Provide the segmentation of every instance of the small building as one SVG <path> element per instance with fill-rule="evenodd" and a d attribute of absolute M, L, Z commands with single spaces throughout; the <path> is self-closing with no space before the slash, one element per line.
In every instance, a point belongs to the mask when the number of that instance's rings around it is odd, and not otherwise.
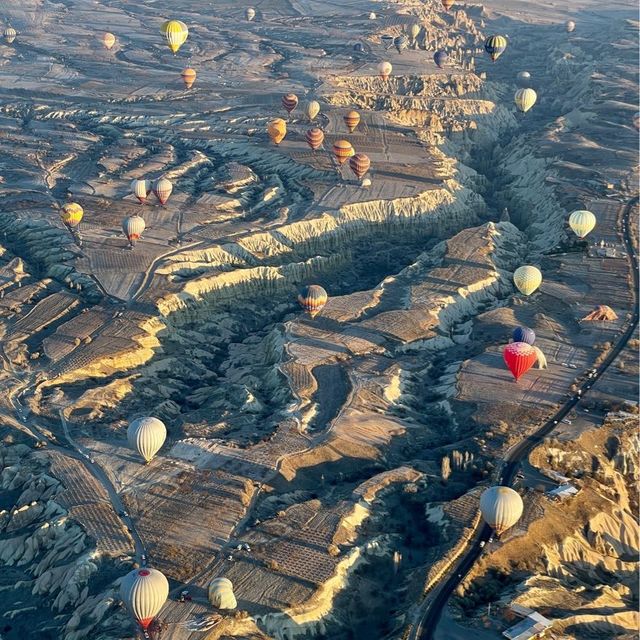
<path fill-rule="evenodd" d="M 551 626 L 552 622 L 540 614 L 534 611 L 522 620 L 508 629 L 504 631 L 502 635 L 509 640 L 530 640 L 543 637 L 546 631 Z"/>
<path fill-rule="evenodd" d="M 567 497 L 572 496 L 577 494 L 579 490 L 574 486 L 570 484 L 566 483 L 567 484 L 562 484 L 555 488 L 545 493 L 550 498 L 561 500 Z"/>
<path fill-rule="evenodd" d="M 553 470 L 547 469 L 540 469 L 540 472 L 547 477 L 557 482 L 562 485 L 563 484 L 568 484 L 571 479 Z"/>

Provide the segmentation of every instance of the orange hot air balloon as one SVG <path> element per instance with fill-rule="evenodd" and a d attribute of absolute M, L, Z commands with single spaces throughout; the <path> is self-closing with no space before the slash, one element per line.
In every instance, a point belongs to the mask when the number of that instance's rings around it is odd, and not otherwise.
<path fill-rule="evenodd" d="M 106 49 L 109 50 L 113 47 L 116 41 L 116 37 L 112 33 L 108 32 L 105 32 L 103 36 L 102 42 Z"/>
<path fill-rule="evenodd" d="M 392 64 L 386 61 L 382 61 L 378 66 L 378 71 L 380 78 L 386 81 L 389 77 L 392 71 Z"/>
<path fill-rule="evenodd" d="M 312 150 L 315 151 L 321 147 L 323 143 L 324 139 L 324 133 L 321 129 L 317 128 L 312 128 L 307 131 L 305 138 L 307 143 Z"/>
<path fill-rule="evenodd" d="M 328 299 L 328 295 L 325 289 L 319 285 L 309 285 L 302 290 L 298 296 L 299 303 L 308 314 L 313 318 L 323 309 L 326 304 Z"/>
<path fill-rule="evenodd" d="M 445 10 L 445 11 L 449 11 L 449 9 L 453 6 L 454 2 L 454 0 L 442 0 L 442 4 Z"/>
<path fill-rule="evenodd" d="M 193 85 L 196 79 L 196 71 L 192 68 L 186 68 L 182 71 L 181 76 L 183 81 L 186 89 L 190 89 Z"/>
<path fill-rule="evenodd" d="M 537 362 L 537 354 L 534 348 L 529 344 L 522 342 L 513 342 L 505 347 L 503 351 L 503 356 L 504 360 L 514 377 L 516 381 L 530 369 Z"/>
<path fill-rule="evenodd" d="M 343 165 L 347 159 L 354 155 L 354 151 L 353 147 L 349 141 L 343 140 L 337 140 L 333 146 L 333 152 L 336 159 L 340 165 Z"/>
<path fill-rule="evenodd" d="M 294 93 L 290 93 L 283 96 L 281 101 L 282 105 L 289 114 L 297 107 L 298 103 L 298 98 Z"/>
<path fill-rule="evenodd" d="M 348 113 L 344 115 L 343 119 L 348 129 L 349 133 L 352 133 L 358 125 L 361 119 L 360 115 L 356 110 L 352 110 L 348 112 Z"/>
<path fill-rule="evenodd" d="M 277 118 L 268 123 L 267 129 L 268 133 L 271 140 L 277 145 L 279 145 L 286 135 L 287 131 L 287 127 L 286 123 L 283 119 Z"/>
<path fill-rule="evenodd" d="M 351 157 L 349 161 L 349 165 L 351 170 L 358 179 L 362 179 L 369 169 L 371 164 L 368 156 L 362 153 L 357 153 Z"/>

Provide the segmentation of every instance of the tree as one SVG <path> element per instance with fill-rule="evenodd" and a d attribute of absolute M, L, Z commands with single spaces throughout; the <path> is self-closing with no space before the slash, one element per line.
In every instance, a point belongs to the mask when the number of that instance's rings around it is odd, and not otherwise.
<path fill-rule="evenodd" d="M 446 482 L 450 476 L 451 472 L 451 462 L 449 456 L 442 457 L 441 466 L 441 476 L 443 481 Z"/>

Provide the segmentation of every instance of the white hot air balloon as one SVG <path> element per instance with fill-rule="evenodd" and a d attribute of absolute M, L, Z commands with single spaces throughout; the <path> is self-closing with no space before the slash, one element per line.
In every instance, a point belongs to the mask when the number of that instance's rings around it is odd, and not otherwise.
<path fill-rule="evenodd" d="M 208 591 L 208 597 L 211 604 L 218 609 L 229 610 L 235 609 L 237 606 L 237 602 L 233 590 L 232 582 L 226 578 L 216 578 L 211 581 Z"/>
<path fill-rule="evenodd" d="M 569 218 L 569 225 L 576 235 L 580 238 L 586 237 L 595 227 L 597 222 L 596 217 L 592 212 L 585 210 L 579 210 L 572 212 Z"/>
<path fill-rule="evenodd" d="M 533 107 L 537 100 L 537 94 L 532 88 L 522 88 L 515 91 L 514 101 L 518 110 L 524 113 L 528 112 Z"/>
<path fill-rule="evenodd" d="M 494 486 L 485 490 L 481 496 L 480 501 L 480 511 L 482 516 L 485 521 L 495 532 L 498 537 L 508 529 L 515 525 L 522 515 L 523 511 L 523 503 L 522 499 L 518 493 L 509 487 L 498 486 Z"/>
<path fill-rule="evenodd" d="M 320 103 L 314 100 L 312 100 L 307 103 L 306 108 L 306 114 L 309 120 L 312 121 L 316 118 L 320 111 Z"/>
<path fill-rule="evenodd" d="M 387 61 L 381 61 L 378 66 L 378 73 L 380 77 L 384 80 L 388 79 L 392 71 L 392 65 Z"/>
<path fill-rule="evenodd" d="M 156 181 L 153 189 L 154 193 L 162 205 L 166 204 L 172 192 L 173 186 L 171 182 L 166 178 L 162 177 Z"/>
<path fill-rule="evenodd" d="M 120 596 L 129 612 L 135 619 L 145 632 L 168 598 L 169 586 L 167 579 L 160 571 L 147 567 L 133 570 L 124 577 L 120 586 Z"/>
<path fill-rule="evenodd" d="M 253 21 L 256 15 L 256 12 L 254 8 L 250 7 L 245 10 L 245 17 L 247 21 Z"/>
<path fill-rule="evenodd" d="M 131 188 L 133 193 L 142 205 L 146 200 L 147 196 L 150 190 L 150 181 L 143 179 L 134 179 L 131 184 Z"/>
<path fill-rule="evenodd" d="M 536 353 L 537 361 L 537 365 L 538 369 L 547 369 L 548 367 L 547 361 L 546 357 L 540 348 L 533 344 L 533 348 Z"/>
<path fill-rule="evenodd" d="M 122 228 L 125 235 L 129 241 L 131 249 L 133 248 L 142 235 L 146 226 L 144 219 L 138 215 L 130 216 L 123 219 Z"/>
<path fill-rule="evenodd" d="M 141 417 L 131 422 L 127 430 L 127 437 L 130 447 L 137 451 L 144 459 L 147 463 L 151 460 L 161 448 L 165 441 L 167 433 L 164 423 L 159 419 L 152 417 Z"/>

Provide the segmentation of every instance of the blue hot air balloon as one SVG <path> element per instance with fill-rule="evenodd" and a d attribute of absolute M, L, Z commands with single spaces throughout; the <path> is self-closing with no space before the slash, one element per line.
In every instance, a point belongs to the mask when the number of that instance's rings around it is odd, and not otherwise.
<path fill-rule="evenodd" d="M 535 333 L 531 328 L 525 327 L 520 326 L 514 329 L 512 337 L 514 342 L 523 342 L 533 346 L 536 337 Z"/>
<path fill-rule="evenodd" d="M 442 50 L 435 51 L 435 53 L 433 58 L 435 63 L 441 70 L 444 66 L 448 60 L 448 56 L 446 52 Z"/>

